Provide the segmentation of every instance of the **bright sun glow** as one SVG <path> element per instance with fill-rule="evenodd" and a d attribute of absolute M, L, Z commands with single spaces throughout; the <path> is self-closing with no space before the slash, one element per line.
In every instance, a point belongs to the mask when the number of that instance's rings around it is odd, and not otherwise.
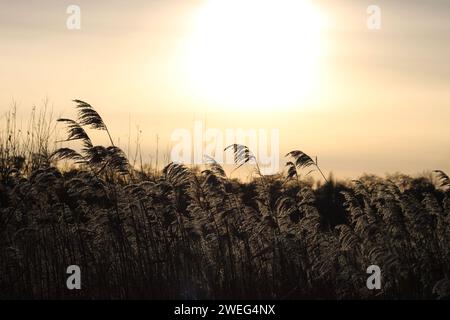
<path fill-rule="evenodd" d="M 207 103 L 218 107 L 245 110 L 269 110 L 302 106 L 306 103 L 316 80 L 318 58 L 321 50 L 320 32 L 323 20 L 316 9 L 311 4 L 309 0 L 209 0 L 196 16 L 194 30 L 187 42 L 186 69 L 191 91 Z"/>

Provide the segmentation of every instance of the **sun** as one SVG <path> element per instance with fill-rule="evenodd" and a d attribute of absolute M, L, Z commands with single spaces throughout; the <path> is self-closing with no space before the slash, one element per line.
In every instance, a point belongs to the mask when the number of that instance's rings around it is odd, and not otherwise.
<path fill-rule="evenodd" d="M 305 104 L 316 82 L 318 60 L 321 50 L 321 30 L 323 23 L 323 18 L 309 0 L 209 0 L 196 14 L 193 29 L 186 43 L 185 68 L 190 92 L 208 104 L 216 107 L 243 110 L 270 110 L 295 107 Z"/>

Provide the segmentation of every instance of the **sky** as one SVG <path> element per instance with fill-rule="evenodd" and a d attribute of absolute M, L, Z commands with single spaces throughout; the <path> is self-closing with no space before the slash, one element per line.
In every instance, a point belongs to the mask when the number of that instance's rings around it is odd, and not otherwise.
<path fill-rule="evenodd" d="M 203 121 L 203 128 L 234 129 L 279 130 L 279 155 L 298 149 L 318 158 L 323 169 L 340 177 L 354 178 L 364 173 L 386 174 L 396 172 L 419 174 L 426 170 L 443 169 L 450 173 L 450 64 L 447 59 L 450 55 L 450 2 L 443 0 L 344 0 L 340 1 L 322 0 L 166 0 L 128 1 L 46 0 L 12 1 L 0 0 L 0 114 L 5 114 L 16 102 L 19 117 L 25 120 L 33 106 L 40 106 L 47 99 L 57 116 L 75 117 L 73 98 L 87 101 L 100 112 L 118 144 L 132 153 L 138 133 L 144 158 L 154 161 L 157 137 L 160 157 L 167 157 L 173 145 L 172 136 L 177 129 L 193 130 L 196 121 Z M 78 5 L 81 11 L 81 29 L 68 30 L 66 23 L 71 14 L 66 12 L 69 5 Z M 375 30 L 368 29 L 367 20 L 371 15 L 366 9 L 371 5 L 379 6 L 382 28 Z M 95 135 L 97 143 L 106 143 L 106 137 Z"/>

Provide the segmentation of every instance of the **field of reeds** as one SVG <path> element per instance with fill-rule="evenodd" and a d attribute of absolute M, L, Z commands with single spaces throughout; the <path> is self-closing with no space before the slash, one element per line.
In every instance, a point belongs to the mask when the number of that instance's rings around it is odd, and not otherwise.
<path fill-rule="evenodd" d="M 66 147 L 53 150 L 48 145 L 56 121 L 36 115 L 28 132 L 18 132 L 12 123 L 8 123 L 0 138 L 0 298 L 65 299 L 81 298 L 86 299 L 224 299 L 441 299 L 450 297 L 450 178 L 441 170 L 416 178 L 398 174 L 383 178 L 367 174 L 352 182 L 340 182 L 325 176 L 318 182 L 302 178 L 311 170 L 321 171 L 316 161 L 301 151 L 291 151 L 285 172 L 274 176 L 257 175 L 253 180 L 246 182 L 228 178 L 223 168 L 212 159 L 200 170 L 169 162 L 161 172 L 138 170 L 130 165 L 124 152 L 110 140 L 110 146 L 94 145 L 84 128 L 101 130 L 110 137 L 107 127 L 97 112 L 87 103 L 77 100 L 78 119 L 58 119 L 67 129 L 67 142 L 77 140 L 81 143 L 80 151 Z M 232 145 L 237 167 L 244 164 L 257 166 L 257 160 L 244 145 Z M 80 265 L 82 277 L 82 290 L 68 290 L 66 267 Z M 366 268 L 377 264 L 382 271 L 381 290 L 368 290 Z M 71 166 L 60 166 L 63 161 L 70 161 Z"/>

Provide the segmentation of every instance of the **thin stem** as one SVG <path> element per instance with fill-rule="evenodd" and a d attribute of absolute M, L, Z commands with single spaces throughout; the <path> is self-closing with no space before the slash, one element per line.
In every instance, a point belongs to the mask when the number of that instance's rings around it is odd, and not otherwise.
<path fill-rule="evenodd" d="M 328 183 L 328 181 L 321 170 L 319 166 L 316 164 L 316 166 L 319 172 L 322 176 L 326 183 Z"/>
<path fill-rule="evenodd" d="M 107 133 L 110 140 L 112 146 L 115 146 L 113 140 L 107 127 L 106 126 L 105 124 L 105 129 Z"/>

